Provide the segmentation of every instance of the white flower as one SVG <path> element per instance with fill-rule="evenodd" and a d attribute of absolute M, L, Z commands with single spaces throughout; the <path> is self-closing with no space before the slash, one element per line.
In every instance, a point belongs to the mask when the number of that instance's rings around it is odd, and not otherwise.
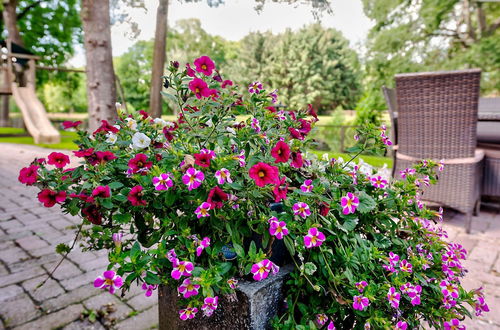
<path fill-rule="evenodd" d="M 111 133 L 106 134 L 107 138 L 106 142 L 110 144 L 115 144 L 117 140 L 117 135 L 113 133 L 109 132 Z"/>
<path fill-rule="evenodd" d="M 132 140 L 132 147 L 135 149 L 143 149 L 149 146 L 151 142 L 151 139 L 146 135 L 143 133 L 137 132 L 133 135 Z"/>
<path fill-rule="evenodd" d="M 328 153 L 324 153 L 322 156 L 322 160 L 325 161 L 329 162 L 328 161 L 330 160 L 329 155 Z"/>
<path fill-rule="evenodd" d="M 117 128 L 119 131 L 121 129 L 120 125 L 113 125 L 113 127 Z"/>
<path fill-rule="evenodd" d="M 175 127 L 175 123 L 168 121 L 167 120 L 165 126 L 169 126 L 167 127 L 171 128 Z"/>
<path fill-rule="evenodd" d="M 167 126 L 167 121 L 166 121 L 161 118 L 155 118 L 154 121 L 154 125 L 160 128 L 165 128 L 163 127 Z"/>
<path fill-rule="evenodd" d="M 125 119 L 127 123 L 127 127 L 132 130 L 137 130 L 137 123 L 134 119 L 130 118 L 127 118 Z"/>
<path fill-rule="evenodd" d="M 231 127 L 226 127 L 226 131 L 232 134 L 236 135 L 236 131 Z"/>

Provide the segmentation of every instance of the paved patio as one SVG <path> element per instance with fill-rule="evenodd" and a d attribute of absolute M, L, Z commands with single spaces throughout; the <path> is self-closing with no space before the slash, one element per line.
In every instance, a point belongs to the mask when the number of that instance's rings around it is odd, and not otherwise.
<path fill-rule="evenodd" d="M 47 276 L 59 258 L 53 251 L 58 243 L 70 243 L 74 237 L 74 226 L 79 222 L 78 218 L 63 214 L 57 207 L 47 209 L 36 201 L 36 188 L 28 189 L 17 181 L 19 169 L 35 158 L 45 156 L 51 151 L 35 147 L 0 143 L 0 230 L 0 329 L 110 329 L 147 329 L 156 327 L 158 315 L 156 294 L 147 299 L 141 290 L 136 288 L 122 299 L 94 288 L 91 284 L 107 265 L 106 255 L 102 253 L 72 251 L 59 269 L 43 287 L 35 291 L 35 287 Z M 483 207 L 479 217 L 474 217 L 471 236 L 464 233 L 464 217 L 452 211 L 445 212 L 446 226 L 450 240 L 461 244 L 470 252 L 466 264 L 470 274 L 463 284 L 468 289 L 483 286 L 491 312 L 486 314 L 483 318 L 467 321 L 468 329 L 500 329 L 500 224 L 500 210 L 494 207 Z M 92 324 L 82 313 L 86 310 L 93 310 L 104 315 Z"/>

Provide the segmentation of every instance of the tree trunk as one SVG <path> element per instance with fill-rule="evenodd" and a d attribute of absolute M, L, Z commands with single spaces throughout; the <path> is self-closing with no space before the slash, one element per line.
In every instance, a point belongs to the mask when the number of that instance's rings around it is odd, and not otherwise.
<path fill-rule="evenodd" d="M 87 89 L 89 120 L 89 130 L 92 131 L 99 127 L 101 120 L 113 121 L 117 117 L 116 104 L 116 90 L 115 77 L 112 59 L 111 30 L 110 25 L 110 13 L 109 0 L 82 0 L 81 19 L 82 17 L 84 36 L 84 45 L 86 52 Z"/>
<path fill-rule="evenodd" d="M 9 123 L 9 95 L 2 95 L 1 98 L 2 98 L 2 102 L 0 110 L 0 127 L 6 127 L 10 126 Z"/>
<path fill-rule="evenodd" d="M 8 1 L 4 1 L 4 6 L 2 14 L 8 34 L 8 36 L 12 41 L 20 46 L 25 46 L 20 34 L 19 30 L 17 26 L 17 15 L 16 10 L 17 4 L 17 0 L 10 0 Z"/>
<path fill-rule="evenodd" d="M 164 74 L 164 66 L 166 58 L 167 19 L 168 13 L 168 0 L 159 0 L 159 4 L 157 9 L 156 24 L 153 58 L 152 75 L 150 91 L 150 114 L 154 117 L 161 117 L 162 111 L 162 99 L 160 94 L 162 87 L 162 77 Z"/>

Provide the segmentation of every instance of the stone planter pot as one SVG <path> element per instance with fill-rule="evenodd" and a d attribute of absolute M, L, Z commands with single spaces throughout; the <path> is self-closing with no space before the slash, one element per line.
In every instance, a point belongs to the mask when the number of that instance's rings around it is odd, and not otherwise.
<path fill-rule="evenodd" d="M 257 330 L 270 328 L 269 321 L 276 315 L 283 305 L 283 285 L 288 275 L 293 268 L 289 265 L 281 268 L 280 272 L 275 275 L 271 275 L 266 279 L 258 282 L 241 280 L 235 293 L 230 295 L 219 296 L 219 304 L 217 309 L 211 317 L 204 317 L 202 311 L 199 311 L 194 319 L 183 321 L 179 319 L 179 303 L 182 299 L 178 295 L 176 290 L 165 286 L 160 286 L 158 291 L 159 307 L 159 330 L 176 330 L 180 329 L 187 330 L 211 330 L 218 329 L 222 330 L 235 329 L 246 329 Z"/>

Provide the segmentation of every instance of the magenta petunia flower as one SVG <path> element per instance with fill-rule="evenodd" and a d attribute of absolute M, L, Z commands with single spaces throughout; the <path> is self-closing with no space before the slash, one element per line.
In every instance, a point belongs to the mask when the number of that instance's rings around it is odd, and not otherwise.
<path fill-rule="evenodd" d="M 288 162 L 290 155 L 290 148 L 287 143 L 286 143 L 282 141 L 278 141 L 274 148 L 271 149 L 271 156 L 275 159 L 275 163 L 284 163 Z"/>
<path fill-rule="evenodd" d="M 325 325 L 328 320 L 329 319 L 327 315 L 323 313 L 316 315 L 316 322 L 321 326 Z"/>
<path fill-rule="evenodd" d="M 246 166 L 245 156 L 245 152 L 243 149 L 239 154 L 235 155 L 232 157 L 233 159 L 238 161 L 239 162 L 239 166 L 242 167 Z"/>
<path fill-rule="evenodd" d="M 394 329 L 397 330 L 407 330 L 408 324 L 404 321 L 398 321 Z"/>
<path fill-rule="evenodd" d="M 392 307 L 397 309 L 399 307 L 400 297 L 400 293 L 396 291 L 397 290 L 393 287 L 391 287 L 388 292 L 387 295 L 387 299 Z"/>
<path fill-rule="evenodd" d="M 459 320 L 455 318 L 456 319 L 451 319 L 450 321 L 446 322 L 443 323 L 444 330 L 465 330 L 466 328 L 465 326 L 461 324 Z"/>
<path fill-rule="evenodd" d="M 123 233 L 113 233 L 112 235 L 112 239 L 116 247 L 117 247 L 121 246 L 123 237 Z"/>
<path fill-rule="evenodd" d="M 286 181 L 286 177 L 284 175 L 275 186 L 273 190 L 273 193 L 275 198 L 275 202 L 280 202 L 281 200 L 285 200 L 287 197 L 288 189 L 289 185 Z"/>
<path fill-rule="evenodd" d="M 171 275 L 173 279 L 179 280 L 181 276 L 184 276 L 189 277 L 194 268 L 193 264 L 191 262 L 187 261 L 180 261 L 176 259 L 174 264 L 173 265 L 173 270 L 171 271 Z"/>
<path fill-rule="evenodd" d="M 184 321 L 189 319 L 193 319 L 198 311 L 198 308 L 194 307 L 188 307 L 188 308 L 180 310 L 179 313 L 179 315 L 180 319 Z"/>
<path fill-rule="evenodd" d="M 104 272 L 102 276 L 97 277 L 94 282 L 94 287 L 109 291 L 112 295 L 114 293 L 116 289 L 120 288 L 123 284 L 123 282 L 122 278 L 113 271 L 109 270 Z"/>
<path fill-rule="evenodd" d="M 257 281 L 263 280 L 263 279 L 267 278 L 271 271 L 274 275 L 275 274 L 279 271 L 279 267 L 272 262 L 268 259 L 265 259 L 253 265 L 252 266 L 251 271 L 253 275 L 253 279 Z"/>
<path fill-rule="evenodd" d="M 189 82 L 188 86 L 191 91 L 195 94 L 196 98 L 200 99 L 203 97 L 208 97 L 211 95 L 211 91 L 208 87 L 207 83 L 201 79 L 199 78 L 194 78 L 193 80 Z"/>
<path fill-rule="evenodd" d="M 354 296 L 353 299 L 353 308 L 361 311 L 368 307 L 370 302 L 369 303 L 369 299 L 361 295 L 357 296 Z"/>
<path fill-rule="evenodd" d="M 270 235 L 274 236 L 278 239 L 282 240 L 284 236 L 288 235 L 288 230 L 284 221 L 272 221 L 270 224 L 269 231 Z"/>
<path fill-rule="evenodd" d="M 475 314 L 476 316 L 480 316 L 484 313 L 482 312 L 489 312 L 489 306 L 487 305 L 483 296 L 478 296 L 476 299 L 474 306 L 475 308 Z"/>
<path fill-rule="evenodd" d="M 218 307 L 218 296 L 214 296 L 216 297 L 207 297 L 204 299 L 204 303 L 202 306 L 202 312 L 203 310 L 205 316 L 210 317 Z"/>
<path fill-rule="evenodd" d="M 402 261 L 401 262 L 399 266 L 402 272 L 412 273 L 412 265 L 413 264 L 409 263 L 406 259 Z"/>
<path fill-rule="evenodd" d="M 38 170 L 40 167 L 36 165 L 31 165 L 31 166 L 23 168 L 20 171 L 18 179 L 21 183 L 28 185 L 32 185 L 37 182 L 38 176 Z"/>
<path fill-rule="evenodd" d="M 213 71 L 215 68 L 215 64 L 210 57 L 206 56 L 201 56 L 194 61 L 194 65 L 195 65 L 197 71 L 204 74 L 204 75 L 208 76 L 212 75 Z"/>
<path fill-rule="evenodd" d="M 196 255 L 199 257 L 204 249 L 210 246 L 210 238 L 206 237 L 204 237 L 201 241 L 200 240 L 196 249 Z"/>
<path fill-rule="evenodd" d="M 367 285 L 368 285 L 366 281 L 361 281 L 356 283 L 355 282 L 355 287 L 357 288 L 360 293 L 362 293 Z"/>
<path fill-rule="evenodd" d="M 66 129 L 74 128 L 78 127 L 81 123 L 82 125 L 82 121 L 74 121 L 76 122 L 70 121 L 64 121 L 62 124 L 63 129 L 68 130 Z"/>
<path fill-rule="evenodd" d="M 204 180 L 205 178 L 203 172 L 199 171 L 192 167 L 185 172 L 185 173 L 182 178 L 183 183 L 188 186 L 188 191 L 198 188 Z"/>
<path fill-rule="evenodd" d="M 355 212 L 359 204 L 359 200 L 357 196 L 356 196 L 352 193 L 348 192 L 347 195 L 341 198 L 341 205 L 343 209 L 343 214 L 350 214 Z"/>
<path fill-rule="evenodd" d="M 147 170 L 151 168 L 153 164 L 151 161 L 148 161 L 148 157 L 146 154 L 141 153 L 137 154 L 136 154 L 134 158 L 130 159 L 128 163 L 128 166 L 131 170 L 133 174 L 138 173 L 144 174 L 148 171 Z"/>
<path fill-rule="evenodd" d="M 400 175 L 404 180 L 407 176 L 411 175 L 415 175 L 416 171 L 415 169 L 411 168 L 407 168 L 405 169 L 400 171 Z"/>
<path fill-rule="evenodd" d="M 162 191 L 167 190 L 173 186 L 173 181 L 171 178 L 172 174 L 170 173 L 162 173 L 157 177 L 153 177 L 152 182 L 155 187 L 155 190 Z"/>
<path fill-rule="evenodd" d="M 215 172 L 215 178 L 217 179 L 217 183 L 220 185 L 224 184 L 226 182 L 231 183 L 233 182 L 230 176 L 231 175 L 229 171 L 225 168 L 221 168 L 221 169 Z"/>
<path fill-rule="evenodd" d="M 254 130 L 256 133 L 260 133 L 261 131 L 260 123 L 258 119 L 254 118 L 252 118 L 251 122 L 251 126 Z"/>
<path fill-rule="evenodd" d="M 219 209 L 223 207 L 225 201 L 227 201 L 229 197 L 227 193 L 226 193 L 221 189 L 217 186 L 210 190 L 208 196 L 207 201 L 211 206 L 212 210 L 213 208 L 217 208 Z"/>
<path fill-rule="evenodd" d="M 107 185 L 105 186 L 99 186 L 95 188 L 92 192 L 92 197 L 109 198 L 111 195 L 110 187 Z"/>
<path fill-rule="evenodd" d="M 186 63 L 186 74 L 190 77 L 195 77 L 196 73 L 191 67 L 189 63 Z"/>
<path fill-rule="evenodd" d="M 458 299 L 458 289 L 457 285 L 447 280 L 442 280 L 439 285 L 441 289 L 441 291 L 444 297 L 448 297 L 449 296 L 456 299 L 457 297 Z"/>
<path fill-rule="evenodd" d="M 304 238 L 304 244 L 306 248 L 311 248 L 321 246 L 323 242 L 324 242 L 326 238 L 324 234 L 318 230 L 319 229 L 315 227 L 311 227 L 308 231 L 308 233 Z"/>
<path fill-rule="evenodd" d="M 143 187 L 139 185 L 138 186 L 134 186 L 130 191 L 127 197 L 127 198 L 131 203 L 134 206 L 143 206 L 147 205 L 147 201 L 142 199 L 143 195 Z"/>
<path fill-rule="evenodd" d="M 209 212 L 211 208 L 211 204 L 207 202 L 203 202 L 195 211 L 195 215 L 196 214 L 198 219 L 202 218 L 203 217 L 208 217 L 210 216 Z"/>
<path fill-rule="evenodd" d="M 53 152 L 48 155 L 48 159 L 47 164 L 52 165 L 53 165 L 57 168 L 61 169 L 65 166 L 70 163 L 70 160 L 68 156 L 62 153 L 57 152 Z"/>
<path fill-rule="evenodd" d="M 232 289 L 236 289 L 236 288 L 238 284 L 238 280 L 235 279 L 235 278 L 231 278 L 227 280 L 227 282 L 230 288 Z"/>
<path fill-rule="evenodd" d="M 379 188 L 381 189 L 385 188 L 388 182 L 381 177 L 382 176 L 378 176 L 370 179 L 372 183 L 372 184 L 375 188 Z"/>
<path fill-rule="evenodd" d="M 262 187 L 268 184 L 274 184 L 278 183 L 279 179 L 279 171 L 277 167 L 267 164 L 268 163 L 259 162 L 251 167 L 249 171 L 249 175 L 255 182 L 257 186 Z"/>
<path fill-rule="evenodd" d="M 309 207 L 308 204 L 307 204 L 303 202 L 298 202 L 293 205 L 292 209 L 294 213 L 294 215 L 297 215 L 305 219 L 307 217 L 311 215 L 311 212 Z"/>
<path fill-rule="evenodd" d="M 300 189 L 304 192 L 308 193 L 311 192 L 314 187 L 312 184 L 312 180 L 308 179 L 304 181 L 304 182 L 300 187 Z"/>
<path fill-rule="evenodd" d="M 258 94 L 263 88 L 262 82 L 256 81 L 252 83 L 248 86 L 248 91 L 249 93 L 253 93 Z"/>
<path fill-rule="evenodd" d="M 178 287 L 178 292 L 186 299 L 192 296 L 193 296 L 197 295 L 200 287 L 200 285 L 192 283 L 190 279 L 189 278 L 185 279 L 184 279 L 183 283 Z"/>
<path fill-rule="evenodd" d="M 169 261 L 175 264 L 179 262 L 178 261 L 176 253 L 174 249 L 172 249 L 167 252 L 166 257 Z"/>
<path fill-rule="evenodd" d="M 399 255 L 395 254 L 391 251 L 390 253 L 389 251 L 389 259 L 391 264 L 394 265 L 398 263 L 396 262 L 398 262 L 400 258 Z"/>
<path fill-rule="evenodd" d="M 226 88 L 228 86 L 233 86 L 233 82 L 230 80 L 224 80 L 221 85 L 221 88 Z"/>
<path fill-rule="evenodd" d="M 65 201 L 67 195 L 65 191 L 55 191 L 48 189 L 44 189 L 38 193 L 38 199 L 42 204 L 43 202 L 44 207 L 52 207 L 57 203 L 61 203 Z"/>
<path fill-rule="evenodd" d="M 148 285 L 147 283 L 143 283 L 141 289 L 142 287 L 142 290 L 146 291 L 145 294 L 146 297 L 150 297 L 152 295 L 153 291 L 157 289 L 158 285 Z"/>
<path fill-rule="evenodd" d="M 443 307 L 446 309 L 450 309 L 454 307 L 455 307 L 457 302 L 450 297 L 443 297 L 442 304 L 443 302 Z"/>
<path fill-rule="evenodd" d="M 333 321 L 330 321 L 329 324 L 328 324 L 326 329 L 329 330 L 335 330 L 336 328 Z"/>

